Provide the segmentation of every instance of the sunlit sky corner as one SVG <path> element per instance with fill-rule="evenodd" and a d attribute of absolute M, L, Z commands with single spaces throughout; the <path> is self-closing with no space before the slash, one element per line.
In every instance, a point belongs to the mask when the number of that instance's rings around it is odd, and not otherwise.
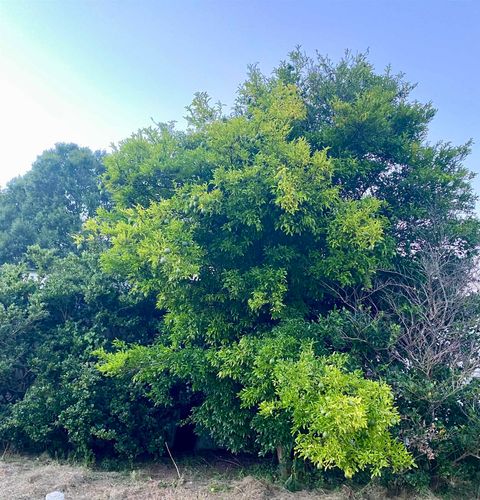
<path fill-rule="evenodd" d="M 371 60 L 379 71 L 390 62 L 394 71 L 404 71 L 410 81 L 419 82 L 414 96 L 422 101 L 431 100 L 439 112 L 431 127 L 430 140 L 449 140 L 457 144 L 473 138 L 476 143 L 466 166 L 480 173 L 480 78 L 479 52 L 480 3 L 474 0 L 374 1 L 288 1 L 284 0 L 204 1 L 36 1 L 0 0 L 0 185 L 27 170 L 38 154 L 60 141 L 73 142 L 96 149 L 107 149 L 111 142 L 120 140 L 138 128 L 154 121 L 178 120 L 181 127 L 185 108 L 196 90 L 206 90 L 215 99 L 231 105 L 235 90 L 244 77 L 248 63 L 257 63 L 267 72 L 299 43 L 311 55 L 316 49 L 336 59 L 348 48 L 358 52 L 369 48 Z M 474 185 L 480 193 L 480 178 Z"/>

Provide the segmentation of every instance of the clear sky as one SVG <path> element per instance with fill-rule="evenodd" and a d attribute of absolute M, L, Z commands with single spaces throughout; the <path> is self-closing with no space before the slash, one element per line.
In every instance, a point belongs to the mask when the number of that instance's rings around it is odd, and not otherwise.
<path fill-rule="evenodd" d="M 472 138 L 477 142 L 466 166 L 480 174 L 480 0 L 286 0 L 114 0 L 0 0 L 0 185 L 28 169 L 38 154 L 60 141 L 74 142 L 96 149 L 106 149 L 138 128 L 154 121 L 178 120 L 181 127 L 184 110 L 195 91 L 206 90 L 216 100 L 231 104 L 237 86 L 244 78 L 248 64 L 257 63 L 267 73 L 298 44 L 313 56 L 315 49 L 336 59 L 348 48 L 358 52 L 369 48 L 371 61 L 380 72 L 389 62 L 396 71 L 404 71 L 410 81 L 419 82 L 414 96 L 421 101 L 431 100 L 439 110 L 431 128 L 430 140 L 448 140 L 458 144 Z M 480 178 L 474 184 L 480 194 Z"/>

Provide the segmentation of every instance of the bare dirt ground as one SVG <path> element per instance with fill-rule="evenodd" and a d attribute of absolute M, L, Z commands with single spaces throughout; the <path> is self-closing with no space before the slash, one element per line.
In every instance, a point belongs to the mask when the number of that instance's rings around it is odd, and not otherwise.
<path fill-rule="evenodd" d="M 293 493 L 251 475 L 238 464 L 220 459 L 218 463 L 195 464 L 190 466 L 179 463 L 180 480 L 174 466 L 169 464 L 159 464 L 149 465 L 126 472 L 112 472 L 100 471 L 76 465 L 63 464 L 44 458 L 9 457 L 0 461 L 0 500 L 44 500 L 46 494 L 57 490 L 65 493 L 65 500 L 135 500 L 157 499 L 172 500 L 211 499 L 254 500 L 272 499 L 287 500 L 332 500 L 361 499 L 378 500 L 387 497 L 379 491 L 368 491 L 353 493 L 347 487 L 338 492 L 306 491 Z"/>

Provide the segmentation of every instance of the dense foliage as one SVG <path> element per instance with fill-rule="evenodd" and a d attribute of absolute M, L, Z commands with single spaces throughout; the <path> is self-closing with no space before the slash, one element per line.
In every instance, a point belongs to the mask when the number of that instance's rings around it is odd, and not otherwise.
<path fill-rule="evenodd" d="M 0 334 L 2 349 L 0 367 L 0 437 L 3 441 L 28 450 L 46 450 L 63 455 L 73 452 L 79 458 L 89 459 L 113 455 L 131 458 L 148 453 L 161 454 L 164 439 L 170 435 L 176 422 L 174 413 L 157 409 L 146 399 L 142 387 L 131 383 L 131 378 L 106 379 L 97 372 L 92 351 L 117 339 L 148 342 L 156 330 L 157 316 L 153 301 L 131 295 L 125 283 L 100 271 L 95 253 L 86 253 L 59 258 L 55 254 L 32 247 L 24 262 L 14 265 L 3 265 L 0 274 L 1 321 Z"/>
<path fill-rule="evenodd" d="M 158 454 L 180 425 L 193 425 L 196 433 L 231 451 L 275 455 L 286 477 L 302 462 L 323 469 L 340 468 L 348 478 L 363 470 L 401 486 L 438 486 L 459 476 L 473 480 L 479 472 L 480 436 L 478 371 L 480 347 L 475 267 L 480 236 L 470 172 L 462 165 L 470 147 L 427 143 L 428 126 L 435 114 L 432 106 L 411 100 L 412 86 L 399 74 L 377 74 L 364 56 L 347 55 L 337 64 L 295 51 L 268 78 L 254 66 L 238 92 L 234 109 L 227 115 L 203 93 L 197 94 L 187 110 L 188 129 L 180 132 L 170 123 L 143 129 L 121 142 L 89 179 L 91 186 L 79 188 L 72 222 L 63 224 L 72 232 L 98 208 L 97 215 L 87 221 L 75 248 L 52 237 L 13 241 L 12 196 L 27 177 L 12 182 L 0 199 L 0 234 L 5 262 L 0 274 L 2 355 L 0 359 L 1 435 L 18 447 L 59 449 L 85 456 Z M 39 214 L 55 211 L 38 196 L 24 208 Z M 48 218 L 39 218 L 35 226 L 40 234 L 52 227 Z M 65 195 L 48 199 L 64 211 Z M 56 250 L 56 254 L 36 247 L 24 251 L 31 242 Z"/>

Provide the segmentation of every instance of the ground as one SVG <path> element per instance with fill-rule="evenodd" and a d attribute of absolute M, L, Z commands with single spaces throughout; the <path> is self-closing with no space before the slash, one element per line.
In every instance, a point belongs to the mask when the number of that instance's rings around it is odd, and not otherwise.
<path fill-rule="evenodd" d="M 9 456 L 0 460 L 0 500 L 44 500 L 46 494 L 58 490 L 65 494 L 65 500 L 138 500 L 156 499 L 169 500 L 212 499 L 221 500 L 261 500 L 265 499 L 294 500 L 335 500 L 358 499 L 379 500 L 387 497 L 379 490 L 366 490 L 354 493 L 348 488 L 344 487 L 335 492 L 313 491 L 290 492 L 262 478 L 251 465 L 246 466 L 235 459 L 216 457 L 201 458 L 194 461 L 180 461 L 178 465 L 180 478 L 173 464 L 165 463 L 149 464 L 122 472 L 103 471 L 76 465 L 61 463 L 45 457 L 29 457 Z"/>

